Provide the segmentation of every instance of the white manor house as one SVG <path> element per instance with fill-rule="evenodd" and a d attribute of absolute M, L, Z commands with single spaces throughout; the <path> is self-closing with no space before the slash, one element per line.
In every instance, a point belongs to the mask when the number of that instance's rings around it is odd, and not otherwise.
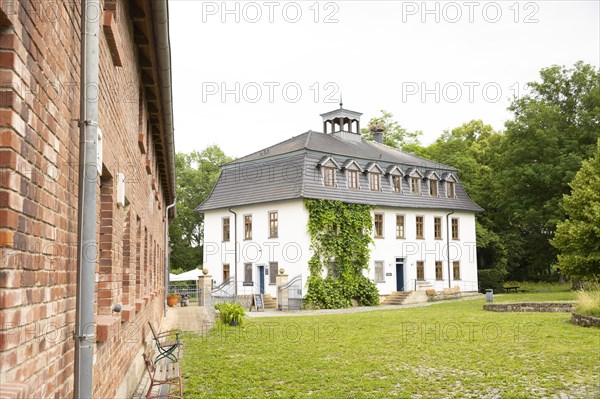
<path fill-rule="evenodd" d="M 282 267 L 291 280 L 300 281 L 304 294 L 309 273 L 308 262 L 312 255 L 308 227 L 308 212 L 303 204 L 305 199 L 339 200 L 348 203 L 368 204 L 372 206 L 373 225 L 368 277 L 376 283 L 382 297 L 397 291 L 410 291 L 433 287 L 437 290 L 458 285 L 461 291 L 478 291 L 476 252 L 475 214 L 483 210 L 470 199 L 458 179 L 456 169 L 383 145 L 381 134 L 374 134 L 374 141 L 364 141 L 360 134 L 360 113 L 341 108 L 323 114 L 323 133 L 310 131 L 223 165 L 221 174 L 211 194 L 196 210 L 204 214 L 204 266 L 213 277 L 215 285 L 227 285 L 239 294 L 262 293 L 276 296 L 276 275 Z"/>

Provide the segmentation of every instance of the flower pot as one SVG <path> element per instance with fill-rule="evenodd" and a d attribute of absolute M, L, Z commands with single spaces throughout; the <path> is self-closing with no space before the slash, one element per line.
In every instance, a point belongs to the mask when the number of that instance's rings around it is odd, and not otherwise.
<path fill-rule="evenodd" d="M 167 304 L 169 307 L 173 307 L 174 306 L 179 302 L 180 298 L 179 294 L 174 296 L 168 296 L 167 299 Z"/>

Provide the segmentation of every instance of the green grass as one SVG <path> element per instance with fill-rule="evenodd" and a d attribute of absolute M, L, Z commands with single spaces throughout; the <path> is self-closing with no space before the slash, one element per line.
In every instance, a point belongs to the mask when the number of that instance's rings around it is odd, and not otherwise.
<path fill-rule="evenodd" d="M 525 290 L 528 292 L 566 292 L 571 291 L 572 286 L 571 282 L 562 283 L 554 282 L 551 283 L 547 282 L 530 282 L 508 281 L 503 284 L 505 287 L 512 286 L 518 286 L 520 290 Z"/>
<path fill-rule="evenodd" d="M 513 303 L 520 302 L 543 302 L 568 301 L 575 302 L 577 293 L 573 291 L 563 292 L 558 291 L 556 292 L 536 292 L 501 294 L 494 294 L 494 302 L 503 302 L 501 303 L 509 302 Z"/>
<path fill-rule="evenodd" d="M 228 328 L 214 330 L 205 337 L 186 335 L 183 363 L 185 398 L 394 398 L 510 398 L 561 397 L 592 398 L 600 391 L 598 376 L 600 372 L 600 333 L 598 329 L 577 327 L 565 321 L 571 317 L 566 313 L 499 313 L 482 311 L 483 300 L 440 303 L 429 307 L 377 311 L 362 313 L 250 319 L 243 328 Z"/>

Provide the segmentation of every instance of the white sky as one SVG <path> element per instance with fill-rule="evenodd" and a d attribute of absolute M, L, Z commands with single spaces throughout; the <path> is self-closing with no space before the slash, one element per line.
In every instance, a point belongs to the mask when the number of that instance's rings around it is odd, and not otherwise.
<path fill-rule="evenodd" d="M 511 115 L 506 109 L 512 96 L 523 92 L 525 83 L 538 79 L 540 69 L 554 64 L 572 66 L 578 59 L 598 67 L 600 63 L 600 1 L 464 1 L 448 2 L 426 1 L 258 1 L 254 2 L 169 0 L 171 34 L 176 150 L 184 153 L 217 143 L 229 156 L 240 157 L 310 130 L 322 131 L 320 114 L 338 108 L 339 92 L 343 93 L 344 108 L 364 113 L 361 121 L 363 126 L 382 109 L 391 111 L 404 128 L 424 131 L 423 144 L 431 143 L 446 129 L 454 128 L 472 119 L 482 119 L 498 130 Z M 230 91 L 223 98 L 223 88 Z"/>

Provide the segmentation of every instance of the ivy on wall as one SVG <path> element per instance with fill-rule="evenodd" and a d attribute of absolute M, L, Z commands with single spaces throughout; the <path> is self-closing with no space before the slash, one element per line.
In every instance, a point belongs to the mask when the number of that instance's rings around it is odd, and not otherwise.
<path fill-rule="evenodd" d="M 339 201 L 308 199 L 304 203 L 309 215 L 308 227 L 311 238 L 311 249 L 315 252 L 309 262 L 308 292 L 304 300 L 307 305 L 316 308 L 342 308 L 351 306 L 351 298 L 357 299 L 362 306 L 373 306 L 379 304 L 379 294 L 375 283 L 363 275 L 363 270 L 368 269 L 369 253 L 369 244 L 374 243 L 371 237 L 372 225 L 371 206 L 360 204 L 350 204 Z M 323 270 L 328 270 L 332 262 L 336 262 L 334 277 L 329 273 L 323 278 Z"/>

